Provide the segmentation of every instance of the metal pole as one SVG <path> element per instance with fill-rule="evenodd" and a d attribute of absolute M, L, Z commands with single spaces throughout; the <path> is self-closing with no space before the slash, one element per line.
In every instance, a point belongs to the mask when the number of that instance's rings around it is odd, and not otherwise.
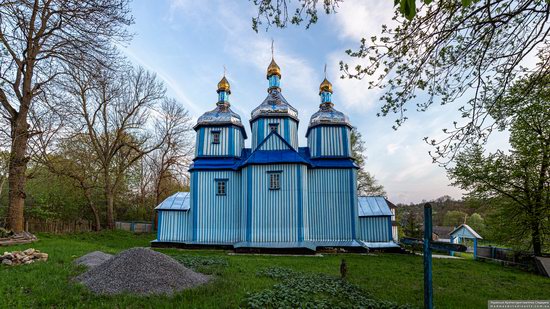
<path fill-rule="evenodd" d="M 430 244 L 432 240 L 432 209 L 430 204 L 426 203 L 424 206 L 424 239 L 423 243 L 424 279 L 424 309 L 433 309 L 433 299 L 432 276 L 432 257 Z"/>

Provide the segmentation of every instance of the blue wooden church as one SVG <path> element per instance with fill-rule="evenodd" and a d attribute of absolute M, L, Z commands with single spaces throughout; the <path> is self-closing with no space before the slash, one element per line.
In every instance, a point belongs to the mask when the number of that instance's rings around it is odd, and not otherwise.
<path fill-rule="evenodd" d="M 215 108 L 199 117 L 196 126 L 196 149 L 194 161 L 189 170 L 191 179 L 190 192 L 180 192 L 168 198 L 156 208 L 158 215 L 158 235 L 152 245 L 221 246 L 237 249 L 294 249 L 314 251 L 321 247 L 361 248 L 388 248 L 397 246 L 392 239 L 392 214 L 384 197 L 357 197 L 357 168 L 351 156 L 350 136 L 352 127 L 347 116 L 335 109 L 332 100 L 332 84 L 325 78 L 319 88 L 321 103 L 318 111 L 311 116 L 306 133 L 307 147 L 298 147 L 298 112 L 283 96 L 280 84 L 282 74 L 273 58 L 267 70 L 268 96 L 250 113 L 251 147 L 245 149 L 246 132 L 240 116 L 231 109 L 229 97 L 231 93 L 230 84 L 224 76 L 218 84 L 218 101 Z"/>

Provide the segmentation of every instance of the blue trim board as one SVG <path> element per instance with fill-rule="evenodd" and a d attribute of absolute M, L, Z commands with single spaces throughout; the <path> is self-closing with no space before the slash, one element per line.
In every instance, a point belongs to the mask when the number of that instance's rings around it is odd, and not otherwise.
<path fill-rule="evenodd" d="M 199 143 L 198 156 L 202 156 L 203 155 L 204 139 L 204 128 L 200 128 L 199 133 Z"/>
<path fill-rule="evenodd" d="M 192 240 L 195 241 L 197 240 L 198 228 L 198 208 L 196 204 L 197 198 L 197 179 L 198 175 L 195 173 L 191 173 L 192 181 L 192 201 L 194 201 L 194 203 L 191 208 L 193 222 L 192 233 Z"/>
<path fill-rule="evenodd" d="M 262 118 L 258 120 L 258 127 L 257 142 L 261 137 L 262 141 L 265 141 L 264 136 L 264 119 Z M 261 146 L 261 143 L 258 143 L 258 146 L 255 147 L 257 148 Z"/>
<path fill-rule="evenodd" d="M 349 183 L 351 192 L 354 192 L 354 194 L 350 194 L 351 213 L 351 217 L 352 221 L 351 220 L 352 226 L 352 239 L 356 239 L 356 225 L 355 218 L 356 220 L 355 208 L 356 206 L 354 200 L 355 193 L 354 186 L 355 186 L 354 181 L 354 177 L 353 170 L 349 170 Z"/>
<path fill-rule="evenodd" d="M 351 130 L 354 128 L 350 125 L 344 124 L 335 124 L 321 123 L 319 124 L 318 124 L 308 127 L 305 137 L 307 138 L 311 130 L 318 127 L 346 127 Z"/>
<path fill-rule="evenodd" d="M 349 156 L 348 149 L 348 139 L 346 126 L 341 128 L 342 132 L 342 138 L 343 142 L 344 156 L 347 157 Z"/>
<path fill-rule="evenodd" d="M 388 217 L 389 235 L 389 240 L 393 240 L 392 224 L 391 217 L 392 216 Z"/>
<path fill-rule="evenodd" d="M 247 174 L 247 214 L 246 235 L 246 239 L 249 243 L 251 241 L 252 231 L 252 181 L 251 176 L 252 178 L 252 169 L 248 167 Z"/>
<path fill-rule="evenodd" d="M 158 215 L 157 222 L 157 241 L 160 241 L 160 235 L 162 220 L 162 211 L 157 211 L 157 217 Z"/>
<path fill-rule="evenodd" d="M 229 131 L 228 132 L 229 138 L 228 136 L 229 150 L 229 154 L 230 156 L 234 156 L 235 155 L 235 151 L 234 138 L 235 130 L 231 128 L 227 130 Z"/>
<path fill-rule="evenodd" d="M 317 130 L 316 135 L 316 156 L 319 157 L 321 156 L 322 138 L 322 132 L 321 130 Z"/>
<path fill-rule="evenodd" d="M 303 207 L 302 202 L 303 204 L 302 197 L 303 193 L 302 192 L 302 190 L 301 167 L 297 165 L 297 181 L 298 189 L 297 187 L 298 193 L 297 191 L 298 199 L 298 205 L 297 209 L 298 213 L 297 215 L 298 225 L 298 241 L 301 242 L 304 240 L 303 221 Z"/>
<path fill-rule="evenodd" d="M 288 118 L 284 118 L 284 128 L 285 126 L 284 133 L 284 139 L 289 142 L 290 140 L 290 135 L 289 120 Z"/>

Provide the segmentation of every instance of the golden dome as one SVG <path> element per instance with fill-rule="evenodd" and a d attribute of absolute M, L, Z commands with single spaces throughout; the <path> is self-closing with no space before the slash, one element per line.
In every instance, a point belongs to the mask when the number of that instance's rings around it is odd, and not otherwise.
<path fill-rule="evenodd" d="M 222 91 L 228 92 L 229 94 L 231 93 L 230 89 L 230 85 L 228 81 L 224 75 L 223 77 L 218 84 L 218 88 L 217 91 L 218 93 Z"/>
<path fill-rule="evenodd" d="M 280 79 L 281 77 L 281 72 L 280 68 L 274 60 L 273 58 L 267 70 L 267 76 L 268 78 L 273 75 L 278 75 Z"/>
<path fill-rule="evenodd" d="M 323 92 L 328 92 L 333 93 L 332 86 L 332 84 L 325 78 L 322 82 L 319 87 L 319 94 L 321 94 Z"/>

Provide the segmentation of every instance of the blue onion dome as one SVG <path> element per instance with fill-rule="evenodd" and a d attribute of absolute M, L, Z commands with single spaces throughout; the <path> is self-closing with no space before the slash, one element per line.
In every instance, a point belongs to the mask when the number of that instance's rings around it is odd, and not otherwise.
<path fill-rule="evenodd" d="M 298 121 L 298 111 L 288 103 L 282 94 L 280 86 L 281 70 L 273 58 L 267 70 L 267 78 L 269 82 L 268 95 L 261 104 L 252 111 L 251 116 L 251 121 L 252 121 L 260 117 L 283 117 L 288 116 Z"/>
<path fill-rule="evenodd" d="M 243 127 L 240 116 L 236 113 L 231 110 L 229 101 L 230 89 L 230 85 L 228 81 L 225 76 L 219 81 L 217 90 L 218 96 L 218 101 L 214 109 L 205 113 L 199 117 L 195 128 L 202 125 L 219 125 L 232 124 L 241 127 Z"/>
<path fill-rule="evenodd" d="M 325 124 L 334 125 L 342 125 L 351 126 L 349 119 L 345 114 L 341 112 L 336 110 L 332 101 L 332 84 L 325 78 L 321 84 L 320 83 L 319 92 L 321 99 L 321 103 L 317 112 L 313 114 L 310 120 L 309 127 Z"/>

